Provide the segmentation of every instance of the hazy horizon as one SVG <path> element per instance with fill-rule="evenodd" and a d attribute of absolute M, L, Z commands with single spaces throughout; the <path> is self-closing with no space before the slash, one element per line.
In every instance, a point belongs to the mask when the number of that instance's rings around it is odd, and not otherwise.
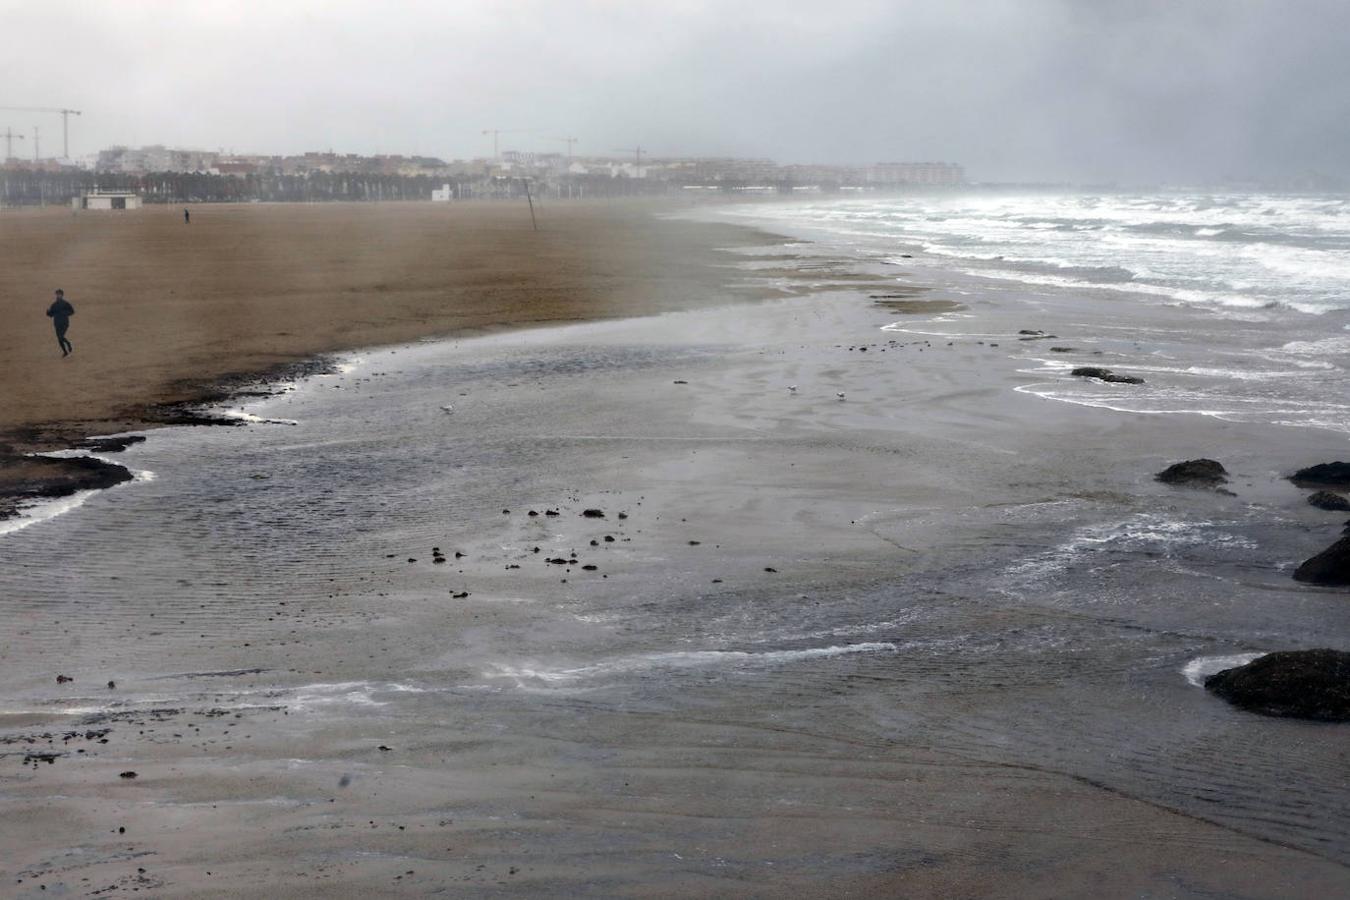
<path fill-rule="evenodd" d="M 1124 9 L 1062 0 L 981 0 L 960 4 L 842 0 L 833 4 L 670 2 L 654 8 L 594 0 L 561 6 L 532 2 L 286 3 L 262 8 L 223 2 L 110 4 L 0 2 L 10 41 L 0 59 L 0 105 L 68 107 L 84 111 L 70 122 L 72 157 L 118 144 L 149 144 L 281 154 L 320 150 L 468 158 L 492 154 L 491 128 L 502 128 L 501 149 L 566 151 L 561 137 L 577 137 L 576 154 L 613 156 L 638 143 L 653 155 L 770 157 L 780 162 L 850 163 L 926 159 L 960 162 L 975 180 L 1178 180 L 1322 173 L 1350 176 L 1349 8 L 1332 1 L 1167 3 L 1147 0 Z M 15 155 L 31 155 L 32 125 L 40 125 L 45 156 L 60 153 L 60 116 L 0 111 L 0 123 L 28 136 Z"/>

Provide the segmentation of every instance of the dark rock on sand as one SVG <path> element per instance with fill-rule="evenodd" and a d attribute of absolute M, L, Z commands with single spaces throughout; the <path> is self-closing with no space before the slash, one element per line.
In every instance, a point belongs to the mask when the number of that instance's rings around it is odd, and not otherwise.
<path fill-rule="evenodd" d="M 204 410 L 194 403 L 177 403 L 153 406 L 146 409 L 144 416 L 146 420 L 160 425 L 183 426 L 244 427 L 248 422 L 242 418 L 220 415 Z"/>
<path fill-rule="evenodd" d="M 1074 352 L 1076 348 L 1061 346 L 1053 346 L 1049 348 L 1049 352 L 1058 353 L 1065 353 Z"/>
<path fill-rule="evenodd" d="M 1350 486 L 1350 463 L 1337 461 L 1316 465 L 1298 470 L 1289 479 L 1297 484 L 1325 486 Z"/>
<path fill-rule="evenodd" d="M 1176 484 L 1211 487 L 1226 483 L 1228 474 L 1222 464 L 1212 459 L 1201 458 L 1172 464 L 1155 476 L 1156 480 L 1170 484 Z"/>
<path fill-rule="evenodd" d="M 1143 379 L 1136 376 L 1121 375 L 1114 373 L 1108 369 L 1100 367 L 1078 367 L 1071 371 L 1072 376 L 1095 378 L 1107 382 L 1115 383 L 1138 384 L 1144 383 Z"/>
<path fill-rule="evenodd" d="M 1020 335 L 1027 335 L 1031 336 L 1044 335 L 1044 331 L 1029 329 L 1020 329 L 1017 333 Z"/>
<path fill-rule="evenodd" d="M 1350 536 L 1341 538 L 1326 549 L 1302 563 L 1295 571 L 1293 576 L 1295 580 L 1312 584 L 1336 586 L 1350 585 Z"/>
<path fill-rule="evenodd" d="M 1308 503 L 1320 509 L 1331 511 L 1350 511 L 1350 501 L 1342 495 L 1328 491 L 1321 490 L 1315 492 L 1308 497 Z"/>
<path fill-rule="evenodd" d="M 128 447 L 146 440 L 145 435 L 124 435 L 126 436 L 86 438 L 77 443 L 76 447 L 80 449 L 103 453 L 123 452 Z"/>
<path fill-rule="evenodd" d="M 593 508 L 591 509 L 586 509 L 580 514 L 584 517 L 591 518 L 604 518 L 605 514 L 602 510 Z"/>
<path fill-rule="evenodd" d="M 1263 656 L 1245 665 L 1211 675 L 1204 682 L 1205 688 L 1240 708 L 1265 715 L 1338 722 L 1350 721 L 1350 653 L 1328 649 L 1281 651 Z"/>
<path fill-rule="evenodd" d="M 15 515 L 26 501 L 65 497 L 82 490 L 103 489 L 132 480 L 132 473 L 123 466 L 90 457 L 61 458 L 41 456 L 30 456 L 0 452 L 0 520 Z"/>

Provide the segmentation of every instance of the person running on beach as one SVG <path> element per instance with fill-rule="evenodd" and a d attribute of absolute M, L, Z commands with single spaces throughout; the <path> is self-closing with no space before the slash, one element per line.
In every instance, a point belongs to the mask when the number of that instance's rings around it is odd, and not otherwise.
<path fill-rule="evenodd" d="M 58 288 L 55 292 L 55 299 L 46 311 L 46 315 L 52 318 L 58 343 L 62 350 L 63 357 L 68 356 L 73 350 L 73 345 L 65 337 L 69 324 L 70 316 L 74 315 L 74 308 L 64 297 L 64 291 Z"/>

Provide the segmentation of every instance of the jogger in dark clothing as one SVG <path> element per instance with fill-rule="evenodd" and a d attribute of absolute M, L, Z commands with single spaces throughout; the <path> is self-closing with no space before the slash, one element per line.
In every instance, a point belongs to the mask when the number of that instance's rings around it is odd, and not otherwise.
<path fill-rule="evenodd" d="M 74 313 L 74 307 L 65 299 L 63 290 L 57 289 L 55 293 L 55 299 L 46 312 L 47 316 L 52 317 L 58 343 L 62 350 L 63 356 L 68 356 L 73 350 L 73 345 L 66 339 L 65 335 L 69 326 L 69 319 Z"/>

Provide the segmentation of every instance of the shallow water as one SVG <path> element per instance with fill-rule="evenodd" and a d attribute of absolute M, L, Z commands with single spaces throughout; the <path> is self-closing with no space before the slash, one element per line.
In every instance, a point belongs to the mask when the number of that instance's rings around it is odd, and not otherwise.
<path fill-rule="evenodd" d="M 971 316 L 896 317 L 847 291 L 749 306 L 369 351 L 279 397 L 242 407 L 251 427 L 161 429 L 115 458 L 157 477 L 129 483 L 0 538 L 0 613 L 13 625 L 1 664 L 4 716 L 89 724 L 229 712 L 269 738 L 220 733 L 191 746 L 224 765 L 344 773 L 358 744 L 421 748 L 455 768 L 499 759 L 562 775 L 579 796 L 603 795 L 613 766 L 634 780 L 677 768 L 688 782 L 652 803 L 736 833 L 743 811 L 799 803 L 867 809 L 895 787 L 881 771 L 831 788 L 833 774 L 865 752 L 881 768 L 921 752 L 961 764 L 1065 778 L 1218 826 L 1197 851 L 1227 852 L 1268 841 L 1350 865 L 1343 727 L 1266 719 L 1228 708 L 1194 683 L 1216 658 L 1350 642 L 1344 596 L 1294 585 L 1290 566 L 1332 540 L 1340 527 L 1279 477 L 1288 464 L 1332 458 L 1344 440 L 1330 430 L 1279 427 L 1265 418 L 1186 416 L 1181 425 L 1115 410 L 1154 403 L 1172 376 L 1267 384 L 1171 363 L 1148 372 L 1149 386 L 1114 405 L 1047 403 L 1046 396 L 1094 396 L 1126 386 L 1082 386 L 1046 364 L 1040 342 L 1018 342 L 1017 325 L 1044 326 L 1130 361 L 1177 348 L 1176 339 L 1111 333 L 1142 313 L 1091 316 L 1054 295 L 975 293 L 957 276 L 941 290 L 964 291 Z M 1164 488 L 1149 477 L 1166 461 L 1218 447 L 1234 475 L 1234 497 Z M 562 814 L 520 790 L 509 814 L 487 797 L 460 811 L 466 819 Z M 1166 309 L 1151 319 L 1158 335 L 1185 333 L 1193 311 Z M 741 740 L 756 751 L 728 770 L 709 761 Z M 399 815 L 445 816 L 443 808 L 410 796 Z M 284 778 L 268 787 L 267 802 L 308 796 Z M 399 764 L 432 778 L 444 763 L 413 755 Z M 109 751 L 136 758 L 136 740 L 115 730 Z M 197 734 L 163 725 L 151 737 L 169 745 Z M 721 854 L 726 867 L 758 865 L 749 849 Z M 975 820 L 936 794 L 937 818 Z M 1295 376 L 1297 364 L 1271 363 L 1272 384 Z M 163 804 L 197 802 L 166 787 Z M 611 834 L 574 845 L 599 853 Z M 797 774 L 780 772 L 779 741 Z M 77 680 L 53 691 L 54 672 Z M 647 876 L 669 863 L 651 856 Z"/>

